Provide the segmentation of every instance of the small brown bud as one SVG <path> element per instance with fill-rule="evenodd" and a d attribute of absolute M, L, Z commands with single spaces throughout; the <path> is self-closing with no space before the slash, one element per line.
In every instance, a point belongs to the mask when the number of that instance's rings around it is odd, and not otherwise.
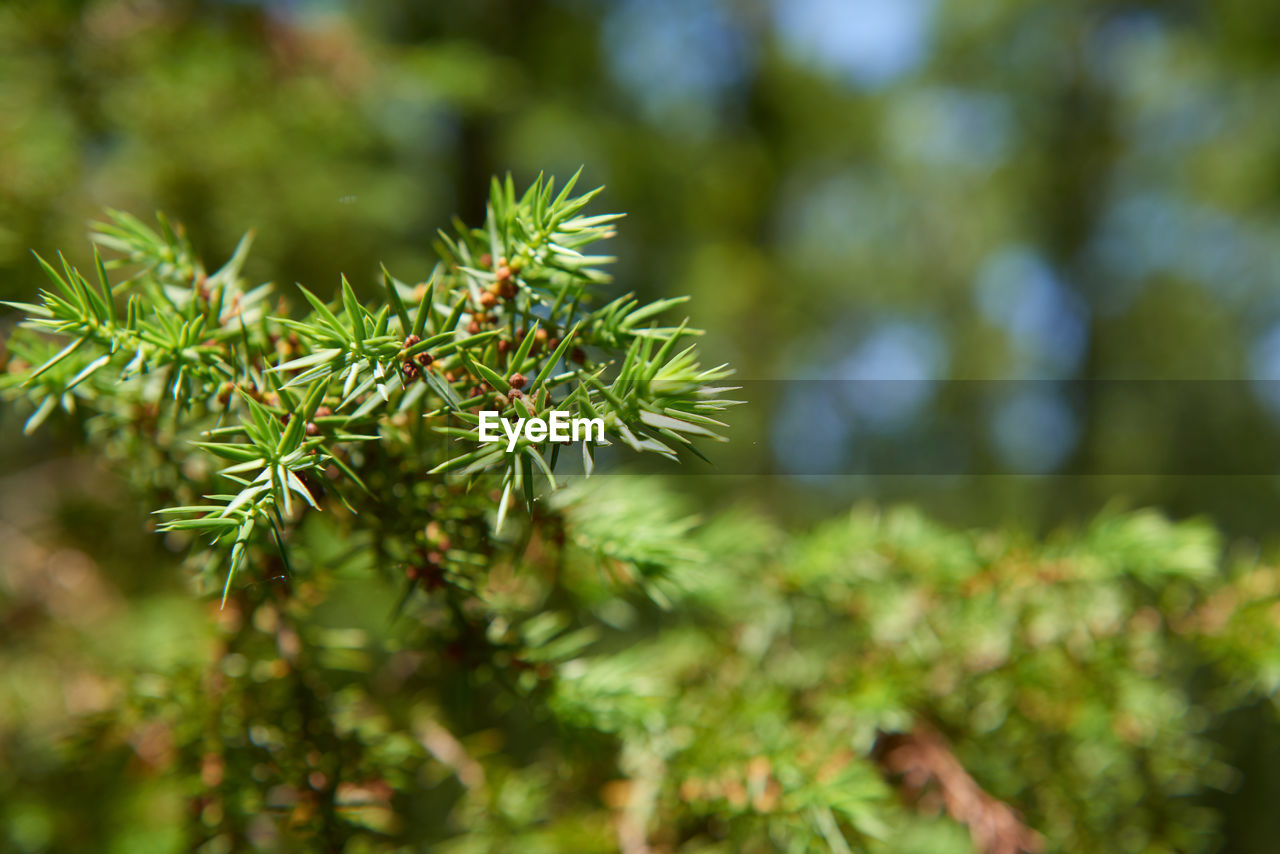
<path fill-rule="evenodd" d="M 434 361 L 434 357 L 428 352 L 425 351 L 416 355 L 416 359 L 419 365 L 423 368 L 429 367 Z"/>
<path fill-rule="evenodd" d="M 505 339 L 500 339 L 497 343 L 497 350 L 499 354 L 505 354 L 510 351 L 512 347 L 511 342 Z"/>
<path fill-rule="evenodd" d="M 315 417 L 319 418 L 322 417 L 328 417 L 332 415 L 332 410 L 327 406 L 323 406 L 318 407 L 315 413 Z"/>
<path fill-rule="evenodd" d="M 493 261 L 491 253 L 483 253 L 480 258 L 480 267 L 486 269 L 490 267 Z"/>
<path fill-rule="evenodd" d="M 480 324 L 477 320 L 472 320 L 467 327 L 467 332 L 472 335 L 478 334 L 480 331 Z"/>
<path fill-rule="evenodd" d="M 508 400 L 513 401 L 524 397 L 524 393 L 520 389 L 516 388 L 512 388 L 508 394 Z"/>
<path fill-rule="evenodd" d="M 508 379 L 508 383 L 515 389 L 522 389 L 525 385 L 527 381 L 526 377 L 519 373 L 513 373 Z"/>
<path fill-rule="evenodd" d="M 311 436 L 316 436 L 319 432 L 318 426 L 313 422 L 306 422 L 305 429 L 306 435 Z"/>
<path fill-rule="evenodd" d="M 421 342 L 421 340 L 419 336 L 411 334 L 403 341 L 403 348 L 408 349 Z"/>
<path fill-rule="evenodd" d="M 586 363 L 586 353 L 580 347 L 575 347 L 572 351 L 570 357 L 573 362 L 580 364 Z"/>
<path fill-rule="evenodd" d="M 497 302 L 497 296 L 487 291 L 480 294 L 479 303 L 483 308 L 492 308 Z"/>
<path fill-rule="evenodd" d="M 419 371 L 417 366 L 412 360 L 405 360 L 401 367 L 401 372 L 407 381 L 412 381 L 417 379 L 419 375 Z"/>

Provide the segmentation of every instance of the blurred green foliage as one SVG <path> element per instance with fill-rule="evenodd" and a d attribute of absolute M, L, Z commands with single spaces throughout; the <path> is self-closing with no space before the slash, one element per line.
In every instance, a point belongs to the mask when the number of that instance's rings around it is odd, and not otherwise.
<path fill-rule="evenodd" d="M 629 809 L 663 831 L 649 842 L 745 850 L 750 840 L 830 838 L 826 818 L 793 806 L 825 803 L 853 846 L 877 836 L 892 850 L 965 850 L 970 838 L 934 799 L 906 810 L 882 773 L 895 747 L 937 757 L 936 733 L 979 784 L 1062 850 L 1201 850 L 1221 833 L 1228 851 L 1271 851 L 1276 833 L 1274 748 L 1274 568 L 1274 478 L 1158 475 L 1200 455 L 1272 447 L 1280 362 L 1280 122 L 1276 119 L 1279 13 L 1264 0 L 1219 3 L 1013 0 L 483 0 L 473 3 L 14 0 L 0 6 L 0 298 L 27 300 L 45 281 L 27 251 L 63 249 L 85 270 L 84 227 L 104 207 L 174 214 L 213 258 L 227 257 L 247 225 L 259 231 L 251 280 L 375 283 L 378 260 L 407 277 L 429 273 L 433 232 L 455 212 L 479 222 L 489 174 L 583 173 L 629 221 L 618 246 L 620 287 L 650 298 L 692 294 L 706 352 L 736 364 L 745 379 L 1032 379 L 986 419 L 943 424 L 1017 469 L 1020 460 L 1086 475 L 1134 458 L 1150 476 L 787 479 L 788 408 L 783 382 L 742 410 L 720 464 L 729 471 L 766 459 L 777 477 L 681 479 L 701 510 L 744 502 L 763 511 L 693 529 L 640 486 L 563 511 L 581 531 L 583 576 L 612 560 L 662 569 L 645 596 L 563 581 L 606 637 L 543 697 L 516 699 L 423 639 L 424 627 L 386 618 L 398 597 L 319 527 L 309 548 L 336 571 L 319 589 L 282 598 L 269 571 L 224 613 L 204 612 L 183 584 L 176 557 L 95 461 L 68 456 L 77 434 L 63 422 L 37 438 L 19 438 L 25 411 L 1 410 L 0 741 L 3 844 L 18 850 L 184 850 L 230 826 L 227 846 L 290 850 L 350 837 L 349 851 L 450 839 L 462 850 L 614 850 Z M 1169 415 L 1086 383 L 1115 377 L 1241 382 L 1241 413 L 1227 421 L 1211 406 Z M 858 515 L 791 536 L 856 497 L 907 501 L 979 535 L 937 529 L 912 512 Z M 1094 516 L 1115 497 L 1181 517 L 1201 513 L 1240 543 L 1225 554 L 1202 523 L 1171 525 L 1150 514 Z M 885 429 L 837 402 L 826 448 L 856 447 Z M 853 752 L 832 793 L 811 782 L 840 744 Z M 1064 407 L 1050 381 L 1081 382 L 1085 402 Z M 307 666 L 275 672 L 290 631 Z M 869 750 L 877 726 L 917 739 Z M 926 399 L 889 433 L 937 417 Z M 648 522 L 631 537 L 609 510 Z M 1029 539 L 1068 522 L 1079 534 Z"/>
<path fill-rule="evenodd" d="M 496 551 L 468 597 L 425 593 L 400 620 L 390 620 L 402 587 L 377 571 L 374 549 L 353 549 L 324 514 L 313 516 L 292 545 L 314 568 L 236 590 L 224 610 L 179 594 L 114 597 L 82 552 L 47 553 L 17 537 L 4 591 L 7 623 L 26 620 L 21 642 L 4 648 L 4 806 L 6 843 L 18 850 L 198 850 L 699 851 L 1165 851 L 1216 851 L 1224 829 L 1211 795 L 1240 785 L 1210 725 L 1275 697 L 1280 684 L 1279 569 L 1248 554 L 1228 556 L 1207 524 L 1172 524 L 1153 512 L 1104 516 L 1040 545 L 1016 534 L 942 529 L 911 510 L 860 510 L 796 536 L 753 513 L 730 513 L 696 526 L 686 502 L 651 480 L 600 476 L 568 488 L 536 519 L 524 554 Z M 475 620 L 450 621 L 450 600 Z"/>

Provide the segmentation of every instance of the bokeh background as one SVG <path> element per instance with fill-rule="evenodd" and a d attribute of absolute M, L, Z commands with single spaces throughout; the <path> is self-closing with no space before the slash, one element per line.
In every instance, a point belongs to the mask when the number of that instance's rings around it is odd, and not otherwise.
<path fill-rule="evenodd" d="M 1096 0 L 477 0 L 465 3 L 12 0 L 0 7 L 0 299 L 28 299 L 40 280 L 30 249 L 86 260 L 85 224 L 107 205 L 145 216 L 159 209 L 184 222 L 209 262 L 225 257 L 248 226 L 259 233 L 250 275 L 327 290 L 341 271 L 368 288 L 381 261 L 406 280 L 428 272 L 433 232 L 453 215 L 479 220 L 490 174 L 511 171 L 521 184 L 543 171 L 608 186 L 600 206 L 629 213 L 616 242 L 618 288 L 651 297 L 688 293 L 708 358 L 732 362 L 756 393 L 717 460 L 724 475 L 688 479 L 709 507 L 744 500 L 798 525 L 860 500 L 912 501 L 946 522 L 1051 529 L 1115 503 L 1156 506 L 1177 517 L 1204 515 L 1232 536 L 1268 549 L 1280 533 L 1277 497 L 1280 337 L 1280 5 L 1262 0 L 1127 2 Z M 200 612 L 171 568 L 178 564 L 99 464 L 70 455 L 69 432 L 21 437 L 22 412 L 7 406 L 0 415 L 0 754 L 18 773 L 0 785 L 8 842 L 37 851 L 55 819 L 39 793 L 94 785 L 58 759 L 67 719 L 110 707 L 112 687 L 94 676 L 94 657 L 145 670 L 156 656 L 200 654 Z M 858 448 L 900 441 L 958 441 L 981 456 L 981 475 L 855 476 Z M 1235 845 L 1263 838 L 1273 773 L 1259 761 L 1234 809 Z M 144 792 L 138 816 L 117 801 L 83 819 L 125 829 L 165 824 Z M 953 418 L 938 402 L 948 384 L 988 380 L 985 403 Z M 892 379 L 898 392 L 868 408 L 856 388 Z M 1128 386 L 1094 380 L 1162 380 L 1160 406 Z M 144 763 L 165 745 L 141 744 L 119 763 Z M 813 454 L 843 476 L 813 478 Z"/>

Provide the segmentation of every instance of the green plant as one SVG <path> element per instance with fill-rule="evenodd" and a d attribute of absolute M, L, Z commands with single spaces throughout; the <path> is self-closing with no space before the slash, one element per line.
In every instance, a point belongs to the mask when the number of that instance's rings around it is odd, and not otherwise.
<path fill-rule="evenodd" d="M 243 278 L 248 239 L 223 268 L 207 274 L 179 229 L 161 221 L 158 232 L 118 213 L 94 237 L 134 274 L 113 283 L 107 261 L 86 278 L 69 264 L 43 265 L 52 284 L 10 341 L 5 390 L 30 408 L 29 429 L 64 410 L 158 513 L 169 545 L 187 546 L 210 607 L 202 616 L 187 595 L 133 610 L 107 602 L 78 643 L 91 666 L 67 678 L 95 685 L 70 736 L 0 740 L 0 756 L 23 750 L 20 777 L 0 780 L 3 839 L 29 851 L 77 848 L 109 838 L 120 849 L 499 852 L 962 851 L 1211 851 L 1217 819 L 1206 798 L 1235 779 L 1208 725 L 1276 696 L 1280 569 L 1245 552 L 1225 557 L 1217 535 L 1204 523 L 1172 523 L 1155 513 L 1104 514 L 1082 530 L 1035 542 L 1014 532 L 949 531 L 911 510 L 858 511 L 803 533 L 783 532 L 765 517 L 737 510 L 702 520 L 674 493 L 648 478 L 580 477 L 555 490 L 555 449 L 524 442 L 512 453 L 477 443 L 477 409 L 496 408 L 523 415 L 552 406 L 604 419 L 612 442 L 669 456 L 717 433 L 724 368 L 699 369 L 684 325 L 654 325 L 673 299 L 642 307 L 626 297 L 592 308 L 605 259 L 579 251 L 611 233 L 611 218 L 583 214 L 587 200 L 540 181 L 518 199 L 509 181 L 494 184 L 486 225 L 441 237 L 441 264 L 419 285 L 383 276 L 387 305 L 370 309 L 344 280 L 337 308 L 302 290 L 310 313 L 296 318 Z M 37 583 L 45 565 L 18 558 L 0 583 L 6 615 L 43 610 L 67 623 L 69 591 Z M 86 794 L 127 816 L 118 826 L 29 799 L 29 790 L 63 791 L 81 779 L 112 782 Z M 41 678 L 18 667 L 0 687 L 0 714 Z"/>
<path fill-rule="evenodd" d="M 200 533 L 203 543 L 231 548 L 222 599 L 247 558 L 260 565 L 268 551 L 290 565 L 288 544 L 305 507 L 343 506 L 378 536 L 378 554 L 401 564 L 416 555 L 438 555 L 413 566 L 438 581 L 484 569 L 491 523 L 496 536 L 515 497 L 533 509 L 540 479 L 553 488 L 561 443 L 520 441 L 515 448 L 479 443 L 479 412 L 493 409 L 524 418 L 552 409 L 603 420 L 608 437 L 636 449 L 674 458 L 697 437 L 717 439 L 724 424 L 711 416 L 730 405 L 711 384 L 730 375 L 728 368 L 700 369 L 688 325 L 656 326 L 652 320 L 684 300 L 667 299 L 643 306 L 627 295 L 590 309 L 609 277 L 599 269 L 613 259 L 582 251 L 613 234 L 614 215 L 583 214 L 596 192 L 572 196 L 576 175 L 560 189 L 540 178 L 518 198 L 512 180 L 494 181 L 484 225 L 440 234 L 440 261 L 424 282 L 412 287 L 383 272 L 386 304 L 369 308 L 344 276 L 336 309 L 299 284 L 311 313 L 293 318 L 284 302 L 272 305 L 273 285 L 251 286 L 242 275 L 252 238 L 247 234 L 228 263 L 209 274 L 181 230 L 161 217 L 159 232 L 119 211 L 95 228 L 95 282 L 62 260 L 58 268 L 39 259 L 52 285 L 37 304 L 13 303 L 31 317 L 9 345 L 16 358 L 4 385 L 34 405 L 25 429 L 35 429 L 55 410 L 89 409 L 86 430 L 109 454 L 153 467 L 162 531 Z M 593 468 L 593 443 L 580 442 L 585 472 Z M 200 553 L 212 571 L 224 550 L 212 547 Z M 113 283 L 110 268 L 131 267 L 132 274 Z M 97 246 L 120 256 L 104 264 Z"/>

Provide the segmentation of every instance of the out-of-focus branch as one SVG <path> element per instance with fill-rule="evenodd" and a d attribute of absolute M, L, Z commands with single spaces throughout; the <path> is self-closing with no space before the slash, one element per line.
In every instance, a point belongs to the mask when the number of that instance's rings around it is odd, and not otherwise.
<path fill-rule="evenodd" d="M 941 734 L 925 724 L 919 722 L 910 733 L 880 733 L 873 754 L 884 773 L 895 780 L 906 797 L 922 809 L 935 806 L 939 799 L 948 816 L 968 827 L 975 847 L 984 854 L 1036 854 L 1044 848 L 1041 835 L 1024 823 L 1013 808 L 984 791 L 962 766 Z"/>

